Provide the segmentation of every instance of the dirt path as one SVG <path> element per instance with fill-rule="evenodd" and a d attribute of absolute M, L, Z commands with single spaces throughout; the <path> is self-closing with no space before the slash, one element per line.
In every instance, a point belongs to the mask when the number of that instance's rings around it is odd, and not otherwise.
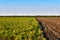
<path fill-rule="evenodd" d="M 43 30 L 44 34 L 47 39 L 48 40 L 60 40 L 60 18 L 54 17 L 45 17 L 47 18 L 43 17 L 36 17 L 36 18 L 38 21 L 40 25 L 42 30 Z"/>

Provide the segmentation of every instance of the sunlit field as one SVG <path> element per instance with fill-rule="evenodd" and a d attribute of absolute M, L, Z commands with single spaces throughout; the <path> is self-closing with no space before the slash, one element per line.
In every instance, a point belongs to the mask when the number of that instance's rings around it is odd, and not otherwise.
<path fill-rule="evenodd" d="M 45 33 L 46 37 L 47 40 L 60 40 L 60 30 L 59 32 L 60 28 L 60 16 L 43 16 L 41 17 L 37 17 L 38 22 L 41 22 L 38 24 L 42 25 L 40 24 L 44 25 L 40 27 L 41 29 L 41 27 L 44 28 L 43 31 Z"/>
<path fill-rule="evenodd" d="M 42 33 L 44 32 L 40 30 L 39 25 L 35 17 L 0 17 L 0 40 L 45 40 L 45 38 L 44 38 Z"/>

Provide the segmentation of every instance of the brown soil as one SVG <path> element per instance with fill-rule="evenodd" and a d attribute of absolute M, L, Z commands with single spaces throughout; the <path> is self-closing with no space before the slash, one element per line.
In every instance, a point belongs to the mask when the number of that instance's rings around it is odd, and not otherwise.
<path fill-rule="evenodd" d="M 41 27 L 45 29 L 43 30 L 46 36 L 47 38 L 48 36 L 48 40 L 60 40 L 60 17 L 36 17 L 36 19 L 40 22 L 38 23 L 42 23 L 43 27 Z"/>

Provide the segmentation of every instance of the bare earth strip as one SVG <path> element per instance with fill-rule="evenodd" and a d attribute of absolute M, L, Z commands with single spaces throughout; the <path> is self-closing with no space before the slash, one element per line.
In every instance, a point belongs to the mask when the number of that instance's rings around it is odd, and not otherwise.
<path fill-rule="evenodd" d="M 37 17 L 36 19 L 40 22 L 41 22 L 43 26 L 42 29 L 44 26 L 44 30 L 43 30 L 46 35 L 48 38 L 48 40 L 60 40 L 60 17 Z"/>

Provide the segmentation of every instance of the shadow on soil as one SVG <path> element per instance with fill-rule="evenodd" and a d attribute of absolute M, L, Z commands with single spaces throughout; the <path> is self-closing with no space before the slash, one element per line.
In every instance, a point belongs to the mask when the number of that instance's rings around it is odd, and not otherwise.
<path fill-rule="evenodd" d="M 44 31 L 45 29 L 42 23 L 42 21 L 41 23 L 38 19 L 37 21 L 39 22 L 39 27 L 43 32 L 43 34 L 46 39 L 46 40 L 50 40 L 49 39 L 46 35 Z"/>

